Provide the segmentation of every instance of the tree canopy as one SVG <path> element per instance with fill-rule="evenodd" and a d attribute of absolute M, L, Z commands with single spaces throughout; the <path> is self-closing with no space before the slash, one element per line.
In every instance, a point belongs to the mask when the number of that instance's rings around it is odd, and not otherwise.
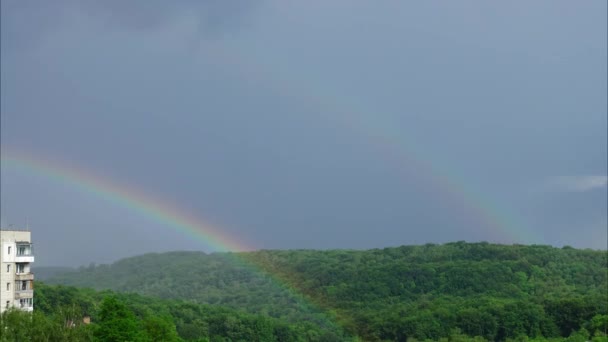
<path fill-rule="evenodd" d="M 605 331 L 605 318 L 608 313 L 607 251 L 584 250 L 535 245 L 508 245 L 456 242 L 442 245 L 432 244 L 369 250 L 297 250 L 207 254 L 192 252 L 179 252 L 145 255 L 121 260 L 113 264 L 84 267 L 76 271 L 57 275 L 47 281 L 54 283 L 140 294 L 151 297 L 185 301 L 194 304 L 219 306 L 254 315 L 255 319 L 272 318 L 296 326 L 305 322 L 339 339 L 350 336 L 372 341 L 438 340 L 460 335 L 495 341 L 523 338 L 568 338 L 572 335 L 601 338 Z M 256 323 L 261 330 L 259 336 L 269 337 L 262 321 Z M 185 328 L 176 323 L 178 332 L 182 335 Z"/>

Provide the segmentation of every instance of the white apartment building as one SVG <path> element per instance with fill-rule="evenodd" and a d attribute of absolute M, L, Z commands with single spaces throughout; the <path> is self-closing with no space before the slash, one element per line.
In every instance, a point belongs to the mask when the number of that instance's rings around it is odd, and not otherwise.
<path fill-rule="evenodd" d="M 33 294 L 34 276 L 31 271 L 31 265 L 34 261 L 33 250 L 31 239 L 31 232 L 23 230 L 6 230 L 0 228 L 0 313 L 11 307 L 15 307 L 27 311 L 33 311 Z"/>

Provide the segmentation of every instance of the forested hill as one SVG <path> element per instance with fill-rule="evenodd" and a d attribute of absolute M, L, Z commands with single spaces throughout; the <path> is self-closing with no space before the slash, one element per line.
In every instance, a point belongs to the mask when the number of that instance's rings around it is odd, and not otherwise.
<path fill-rule="evenodd" d="M 601 330 L 597 325 L 608 318 L 607 251 L 580 250 L 568 247 L 509 245 L 458 242 L 439 245 L 408 246 L 360 251 L 356 250 L 296 250 L 247 252 L 238 255 L 248 263 L 238 263 L 231 255 L 182 252 L 143 255 L 122 260 L 110 265 L 92 266 L 51 278 L 50 283 L 105 289 L 226 306 L 293 321 L 310 320 L 324 321 L 320 311 L 327 312 L 351 333 L 367 340 L 404 340 L 411 337 L 438 339 L 459 331 L 470 336 L 480 336 L 489 340 L 501 340 L 523 336 L 567 336 L 583 328 Z M 307 297 L 306 301 L 321 304 L 308 308 L 271 280 L 278 278 Z M 249 267 L 249 263 L 256 265 L 258 272 Z M 272 274 L 272 279 L 259 269 Z"/>

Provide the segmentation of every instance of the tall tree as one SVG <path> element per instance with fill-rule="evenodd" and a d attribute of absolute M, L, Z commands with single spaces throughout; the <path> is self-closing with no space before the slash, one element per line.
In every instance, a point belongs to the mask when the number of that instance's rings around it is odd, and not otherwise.
<path fill-rule="evenodd" d="M 100 309 L 98 326 L 95 332 L 95 336 L 99 341 L 110 342 L 124 342 L 128 341 L 132 342 L 143 341 L 144 339 L 137 320 L 133 312 L 122 302 L 114 296 L 108 296 L 103 301 Z"/>

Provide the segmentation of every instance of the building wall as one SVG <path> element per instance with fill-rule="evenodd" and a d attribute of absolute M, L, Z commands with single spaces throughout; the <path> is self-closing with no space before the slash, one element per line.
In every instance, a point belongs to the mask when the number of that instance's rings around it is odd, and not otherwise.
<path fill-rule="evenodd" d="M 31 232 L 27 231 L 4 230 L 0 230 L 0 312 L 6 311 L 7 305 L 7 301 L 9 306 L 20 306 L 20 298 L 32 298 L 34 291 L 25 293 L 21 292 L 18 299 L 15 295 L 16 286 L 21 286 L 21 281 L 17 281 L 17 262 L 25 264 L 25 268 L 24 272 L 29 273 L 31 269 L 30 262 L 33 262 L 34 256 L 21 257 L 17 255 L 17 242 L 27 242 L 31 243 Z"/>

